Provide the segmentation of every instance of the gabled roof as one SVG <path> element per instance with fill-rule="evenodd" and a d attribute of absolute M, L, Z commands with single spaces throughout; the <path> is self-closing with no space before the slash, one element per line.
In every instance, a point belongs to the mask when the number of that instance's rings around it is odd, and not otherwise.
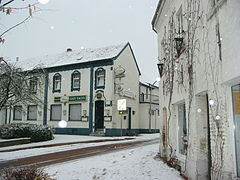
<path fill-rule="evenodd" d="M 37 57 L 24 59 L 18 58 L 18 60 L 14 59 L 7 58 L 8 62 L 13 63 L 24 70 L 30 70 L 39 67 L 43 68 L 47 68 L 63 66 L 68 65 L 85 63 L 89 62 L 105 60 L 110 59 L 116 59 L 128 45 L 131 47 L 129 43 L 123 43 L 123 44 L 94 49 L 90 48 L 77 50 L 67 51 L 57 54 L 50 55 L 46 55 L 41 57 Z M 136 62 L 135 58 L 134 59 Z"/>

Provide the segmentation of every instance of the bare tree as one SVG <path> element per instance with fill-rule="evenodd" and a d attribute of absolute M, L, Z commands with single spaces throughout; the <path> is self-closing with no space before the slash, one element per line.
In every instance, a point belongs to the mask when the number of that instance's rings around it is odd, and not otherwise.
<path fill-rule="evenodd" d="M 24 3 L 22 7 L 12 7 L 15 0 L 9 0 L 2 4 L 1 3 L 2 0 L 0 0 L 0 12 L 1 12 L 8 16 L 14 14 L 14 12 L 20 11 L 24 11 L 26 12 L 26 16 L 22 21 L 18 22 L 10 27 L 5 27 L 2 23 L 3 29 L 0 29 L 0 43 L 4 43 L 5 41 L 5 36 L 8 32 L 25 23 L 33 17 L 33 14 L 42 10 L 38 5 L 39 5 L 39 1 L 38 3 L 37 0 L 34 1 L 36 2 L 31 3 L 27 2 L 22 2 Z"/>
<path fill-rule="evenodd" d="M 1 57 L 0 58 L 0 110 L 4 107 L 11 107 L 19 103 L 26 105 L 30 103 L 38 104 L 43 103 L 43 101 L 41 97 L 41 92 L 43 91 L 43 87 L 38 87 L 43 85 L 44 79 L 44 70 L 39 68 L 28 71 L 24 71 L 20 68 L 6 61 Z"/>

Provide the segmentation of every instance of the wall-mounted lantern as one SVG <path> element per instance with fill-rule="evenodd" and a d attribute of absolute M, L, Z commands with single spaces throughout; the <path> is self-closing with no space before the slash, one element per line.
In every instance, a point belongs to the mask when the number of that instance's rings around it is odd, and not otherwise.
<path fill-rule="evenodd" d="M 183 47 L 184 43 L 183 42 L 185 33 L 184 30 L 181 34 L 180 32 L 177 33 L 175 39 L 174 37 L 175 43 L 175 45 L 177 53 L 177 57 L 179 57 L 181 53 L 184 46 Z"/>
<path fill-rule="evenodd" d="M 160 77 L 162 77 L 163 73 L 164 64 L 162 63 L 158 63 L 157 65 Z"/>

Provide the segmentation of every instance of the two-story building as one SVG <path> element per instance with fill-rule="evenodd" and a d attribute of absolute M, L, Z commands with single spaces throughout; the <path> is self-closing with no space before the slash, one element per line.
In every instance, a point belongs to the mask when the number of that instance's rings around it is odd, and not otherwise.
<path fill-rule="evenodd" d="M 159 90 L 160 98 L 160 127 L 161 137 L 160 150 L 161 156 L 179 169 L 191 179 L 239 179 L 240 175 L 240 118 L 240 73 L 239 69 L 240 65 L 240 52 L 238 47 L 238 43 L 240 39 L 240 17 L 240 2 L 237 0 L 208 0 L 204 1 L 198 0 L 174 0 L 170 1 L 164 0 L 159 1 L 152 23 L 153 29 L 157 34 L 158 38 L 159 70 L 162 77 Z"/>
<path fill-rule="evenodd" d="M 21 104 L 18 108 L 7 111 L 13 111 L 13 115 L 10 122 L 36 122 L 49 125 L 56 127 L 56 133 L 69 134 L 83 134 L 87 135 L 95 133 L 108 136 L 130 134 L 135 134 L 145 132 L 158 132 L 159 127 L 158 114 L 153 118 L 153 114 L 150 115 L 150 109 L 154 107 L 158 104 L 158 97 L 151 102 L 142 100 L 141 103 L 149 104 L 143 108 L 139 101 L 139 89 L 140 91 L 139 78 L 141 74 L 132 49 L 129 43 L 119 45 L 106 47 L 102 48 L 73 50 L 69 48 L 63 53 L 35 58 L 26 59 L 19 59 L 16 63 L 25 70 L 39 66 L 45 70 L 44 78 L 44 84 L 38 88 L 44 91 L 44 96 L 41 97 L 43 103 L 32 106 L 23 107 L 22 111 L 19 111 Z M 120 115 L 118 107 L 118 100 L 126 99 L 126 109 Z M 65 128 L 60 127 L 59 122 L 67 124 Z M 153 123 L 150 127 L 145 121 Z M 149 89 L 155 89 L 158 87 L 152 87 Z M 148 114 L 142 116 L 141 114 Z"/>

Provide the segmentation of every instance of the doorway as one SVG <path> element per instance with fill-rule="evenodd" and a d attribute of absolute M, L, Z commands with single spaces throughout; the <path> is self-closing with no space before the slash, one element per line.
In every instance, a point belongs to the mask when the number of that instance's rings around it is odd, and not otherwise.
<path fill-rule="evenodd" d="M 95 101 L 95 130 L 102 129 L 104 128 L 104 101 L 100 100 L 99 101 Z"/>

